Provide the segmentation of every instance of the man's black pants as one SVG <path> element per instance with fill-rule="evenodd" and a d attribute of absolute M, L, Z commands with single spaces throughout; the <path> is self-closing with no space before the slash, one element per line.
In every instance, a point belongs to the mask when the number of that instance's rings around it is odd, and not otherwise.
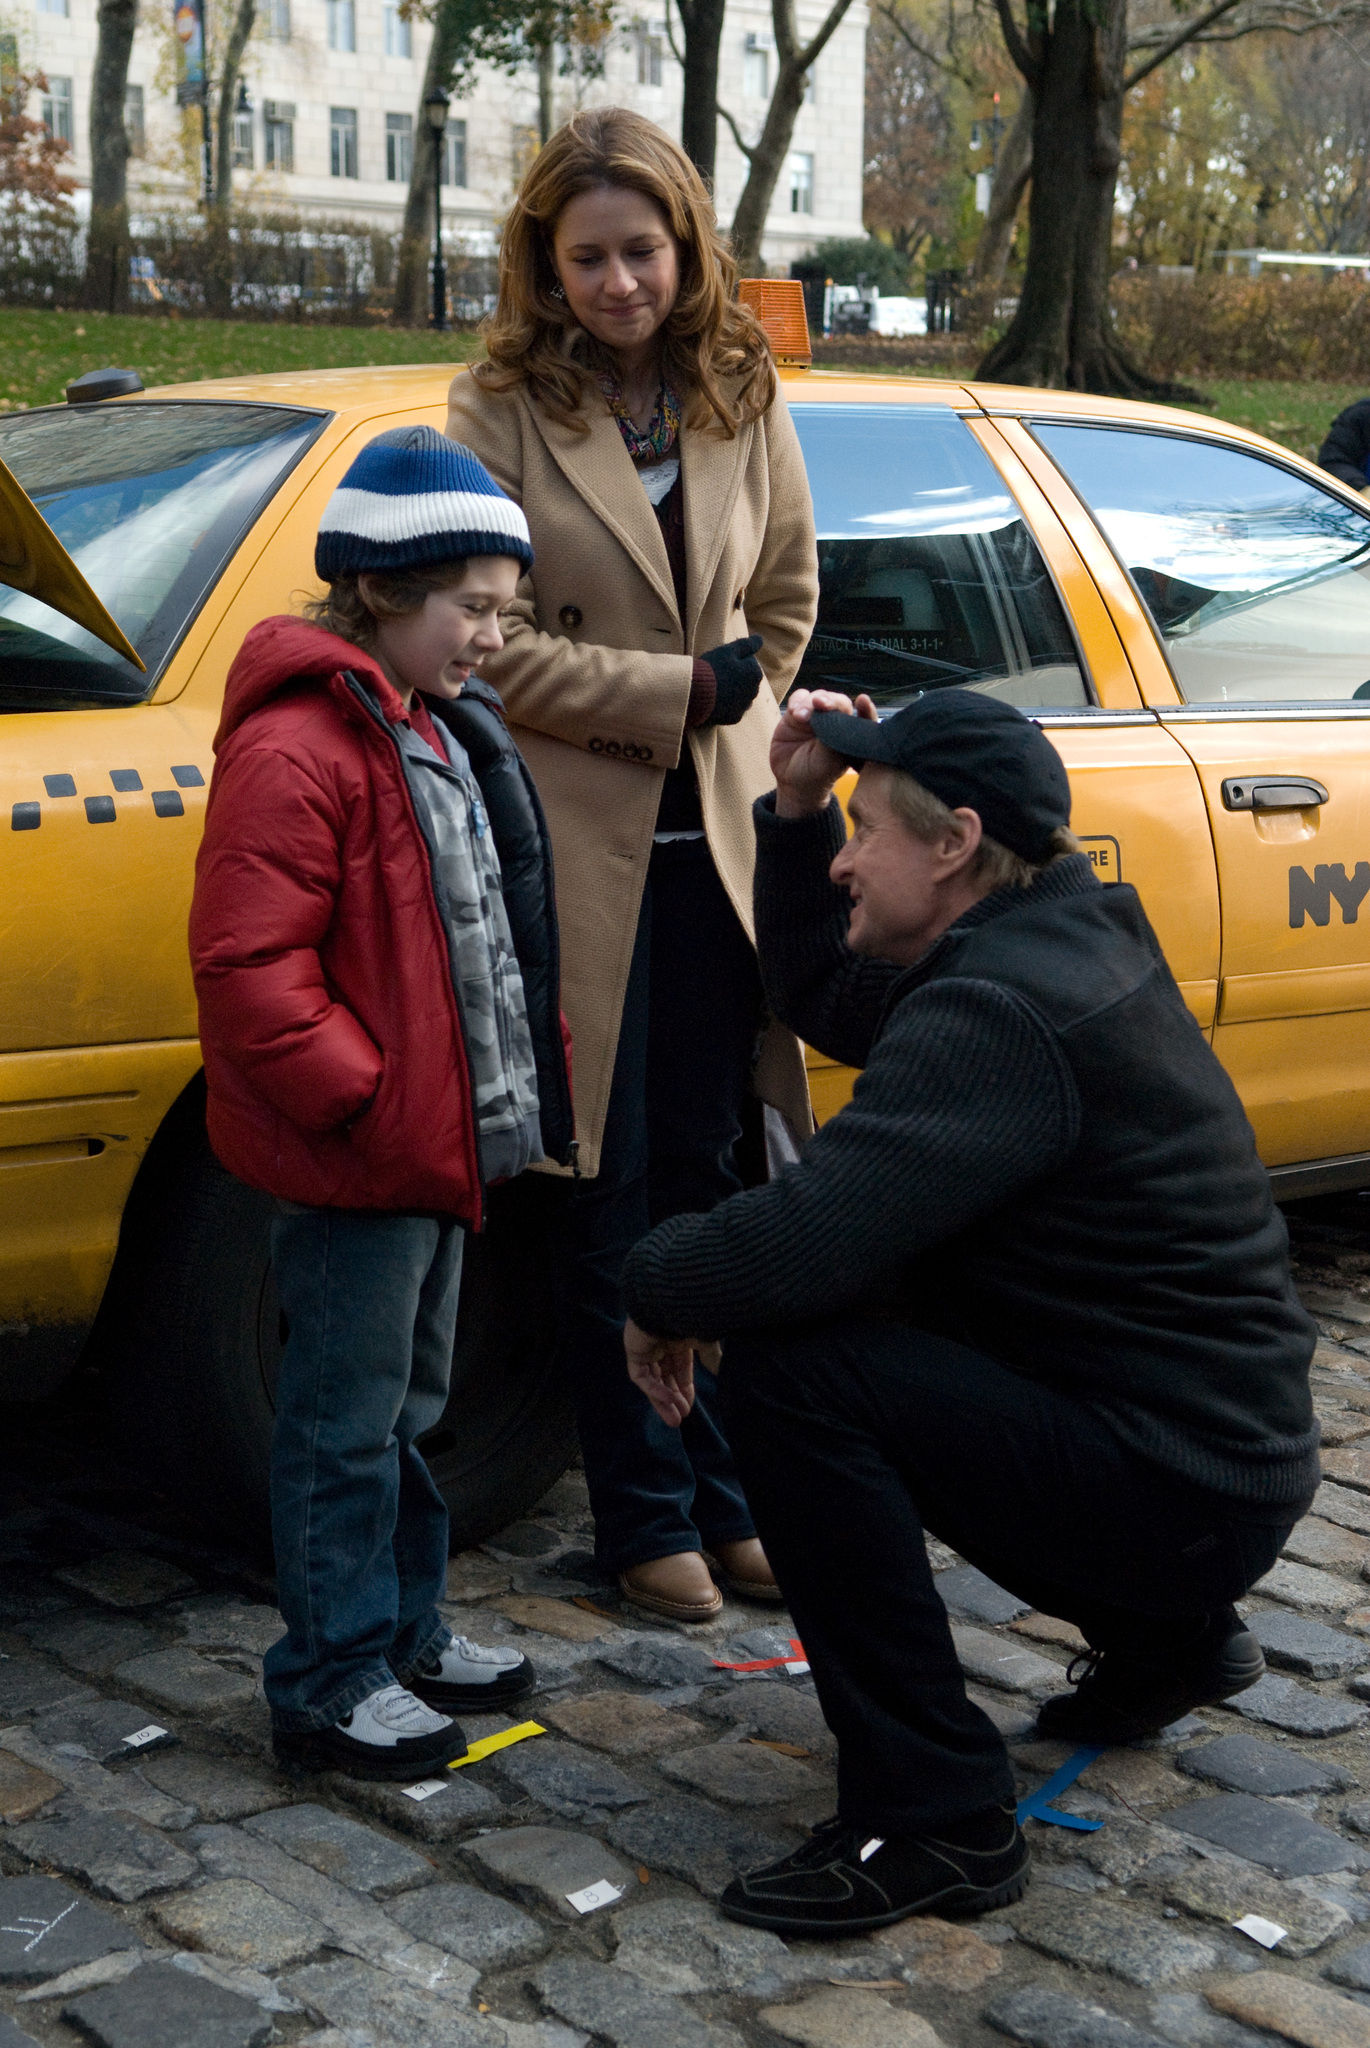
<path fill-rule="evenodd" d="M 725 1345 L 721 1389 L 725 1422 L 754 1519 L 811 1663 L 822 1708 L 839 1744 L 839 1807 L 844 1822 L 873 1832 L 922 1831 L 1015 1795 L 1003 1741 L 988 1716 L 967 1699 L 945 1609 L 935 1590 L 924 1542 L 926 1528 L 1034 1608 L 1076 1622 L 1093 1647 L 1140 1649 L 1159 1658 L 1195 1634 L 1198 1621 L 1240 1597 L 1275 1561 L 1298 1514 L 1293 1510 L 1253 1509 L 1182 1483 L 1128 1449 L 1089 1408 L 974 1351 L 905 1323 L 854 1321 L 732 1336 Z"/>

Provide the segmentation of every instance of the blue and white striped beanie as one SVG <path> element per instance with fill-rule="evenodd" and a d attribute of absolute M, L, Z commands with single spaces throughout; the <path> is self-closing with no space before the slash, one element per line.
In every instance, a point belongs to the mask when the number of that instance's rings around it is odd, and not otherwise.
<path fill-rule="evenodd" d="M 474 453 L 429 425 L 390 429 L 369 442 L 349 467 L 324 511 L 316 543 L 315 572 L 327 582 L 354 571 L 390 571 L 477 555 L 513 557 L 526 572 L 534 560 L 525 513 L 503 491 Z"/>

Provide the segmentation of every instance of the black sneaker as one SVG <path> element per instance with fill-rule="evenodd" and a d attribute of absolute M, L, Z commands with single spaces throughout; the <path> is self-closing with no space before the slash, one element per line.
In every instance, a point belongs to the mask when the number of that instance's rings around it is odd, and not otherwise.
<path fill-rule="evenodd" d="M 1026 1889 L 1031 1854 L 1011 1808 L 992 1807 L 941 1829 L 937 1835 L 880 1838 L 832 1820 L 813 1830 L 809 1841 L 783 1859 L 732 1881 L 721 1895 L 720 1908 L 730 1919 L 785 1935 L 837 1935 L 879 1928 L 925 1910 L 949 1917 L 974 1915 L 1017 1901 Z"/>
<path fill-rule="evenodd" d="M 482 1647 L 463 1637 L 453 1637 L 441 1654 L 435 1654 L 403 1674 L 409 1690 L 427 1705 L 439 1710 L 495 1711 L 533 1692 L 536 1682 L 535 1670 L 527 1658 L 515 1650 Z"/>
<path fill-rule="evenodd" d="M 1266 1673 L 1260 1644 L 1231 1608 L 1214 1617 L 1188 1650 L 1150 1651 L 1140 1641 L 1135 1656 L 1116 1650 L 1090 1652 L 1072 1661 L 1066 1676 L 1076 1691 L 1047 1700 L 1038 1713 L 1037 1736 L 1079 1745 L 1117 1746 L 1150 1738 L 1197 1707 L 1219 1703 L 1255 1685 Z"/>
<path fill-rule="evenodd" d="M 464 1733 L 451 1719 L 432 1711 L 406 1689 L 394 1683 L 369 1695 L 343 1721 L 321 1730 L 299 1732 L 273 1729 L 273 1747 L 278 1760 L 287 1771 L 338 1772 L 362 1781 L 410 1783 L 441 1770 L 468 1753 Z"/>

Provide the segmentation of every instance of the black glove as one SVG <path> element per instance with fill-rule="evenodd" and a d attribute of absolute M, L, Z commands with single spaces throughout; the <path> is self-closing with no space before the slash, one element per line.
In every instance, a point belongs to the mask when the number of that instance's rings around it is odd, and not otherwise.
<path fill-rule="evenodd" d="M 763 643 L 762 636 L 755 634 L 708 651 L 701 657 L 713 671 L 717 683 L 714 710 L 704 725 L 726 726 L 738 723 L 756 697 L 765 675 L 756 656 Z"/>

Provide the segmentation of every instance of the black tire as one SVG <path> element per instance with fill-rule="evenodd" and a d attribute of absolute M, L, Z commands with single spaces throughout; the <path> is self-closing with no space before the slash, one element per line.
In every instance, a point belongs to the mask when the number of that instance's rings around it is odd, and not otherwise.
<path fill-rule="evenodd" d="M 125 1218 L 118 1263 L 101 1317 L 101 1351 L 130 1452 L 152 1481 L 195 1514 L 223 1526 L 258 1551 L 269 1547 L 268 1471 L 274 1388 L 281 1350 L 280 1314 L 272 1281 L 269 1242 L 273 1202 L 223 1170 L 204 1137 L 201 1091 L 191 1089 L 160 1134 Z M 453 1549 L 468 1546 L 520 1517 L 566 1469 L 577 1443 L 569 1399 L 555 1368 L 550 1233 L 566 1188 L 547 1176 L 527 1175 L 492 1194 L 486 1231 L 467 1241 L 451 1394 L 443 1418 L 420 1444 L 451 1514 Z"/>

